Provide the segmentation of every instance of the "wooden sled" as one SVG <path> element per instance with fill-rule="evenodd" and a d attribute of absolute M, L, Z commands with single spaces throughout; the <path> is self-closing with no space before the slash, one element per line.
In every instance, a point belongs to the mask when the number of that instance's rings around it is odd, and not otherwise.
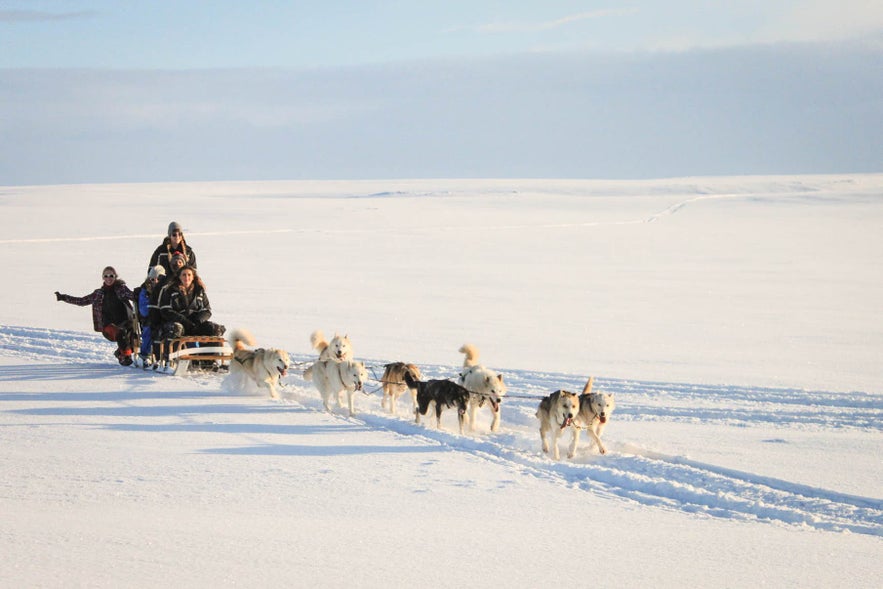
<path fill-rule="evenodd" d="M 173 340 L 169 343 L 168 364 L 168 370 L 177 375 L 186 374 L 192 361 L 217 361 L 220 369 L 229 370 L 229 362 L 233 357 L 233 350 L 223 337 L 215 336 L 185 336 Z M 198 347 L 191 345 L 198 343 Z M 160 349 L 163 355 L 164 350 Z"/>

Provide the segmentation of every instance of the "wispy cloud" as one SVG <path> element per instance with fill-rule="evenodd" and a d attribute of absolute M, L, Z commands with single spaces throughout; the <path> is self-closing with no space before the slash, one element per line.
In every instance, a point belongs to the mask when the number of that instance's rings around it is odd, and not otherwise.
<path fill-rule="evenodd" d="M 579 13 L 566 16 L 553 20 L 533 22 L 496 22 L 470 26 L 455 27 L 445 32 L 451 32 L 467 30 L 482 33 L 493 33 L 534 32 L 554 29 L 573 24 L 580 21 L 612 17 L 630 16 L 638 13 L 638 8 L 625 8 L 621 9 L 608 9 Z"/>
<path fill-rule="evenodd" d="M 52 12 L 28 10 L 0 10 L 0 23 L 31 22 L 40 22 L 69 20 L 94 17 L 97 13 L 93 11 L 59 12 Z"/>

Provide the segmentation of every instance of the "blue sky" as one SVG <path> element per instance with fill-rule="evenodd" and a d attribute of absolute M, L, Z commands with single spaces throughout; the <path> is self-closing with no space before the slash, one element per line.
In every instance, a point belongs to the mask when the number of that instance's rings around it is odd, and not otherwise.
<path fill-rule="evenodd" d="M 883 124 L 883 1 L 687 0 L 617 2 L 563 1 L 323 2 L 0 0 L 0 184 L 108 181 L 417 177 L 648 177 L 687 175 L 881 171 Z"/>
<path fill-rule="evenodd" d="M 76 67 L 180 69 L 230 67 L 317 67 L 359 65 L 431 58 L 489 56 L 526 52 L 680 50 L 788 41 L 828 41 L 861 37 L 883 29 L 883 1 L 851 0 L 818 1 L 808 0 L 648 0 L 618 1 L 538 0 L 351 1 L 303 2 L 258 1 L 179 1 L 133 2 L 121 0 L 0 0 L 0 67 Z"/>

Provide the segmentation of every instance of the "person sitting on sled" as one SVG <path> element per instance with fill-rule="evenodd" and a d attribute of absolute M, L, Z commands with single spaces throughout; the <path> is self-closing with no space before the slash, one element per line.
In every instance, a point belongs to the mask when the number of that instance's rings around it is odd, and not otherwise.
<path fill-rule="evenodd" d="M 173 339 L 185 336 L 222 336 L 225 332 L 225 326 L 210 321 L 212 314 L 211 308 L 204 284 L 197 274 L 196 269 L 190 266 L 184 266 L 168 282 L 162 293 L 160 303 L 160 311 L 164 322 L 163 329 L 163 336 L 167 339 Z"/>
<path fill-rule="evenodd" d="M 160 264 L 151 268 L 144 283 L 134 291 L 138 310 L 138 318 L 141 328 L 141 343 L 140 356 L 143 363 L 147 363 L 151 354 L 154 335 L 158 333 L 160 327 L 158 313 L 151 313 L 151 302 L 155 307 L 159 292 L 165 283 L 166 275 L 165 270 Z"/>
<path fill-rule="evenodd" d="M 106 266 L 102 272 L 103 285 L 90 294 L 79 297 L 72 296 L 55 291 L 56 300 L 79 306 L 91 305 L 94 330 L 102 333 L 107 340 L 117 342 L 118 349 L 114 353 L 122 365 L 132 365 L 132 342 L 134 335 L 132 323 L 132 308 L 131 303 L 134 295 L 123 280 L 119 279 L 116 270 L 111 266 Z"/>
<path fill-rule="evenodd" d="M 172 221 L 168 227 L 168 234 L 160 245 L 155 250 L 150 259 L 149 268 L 159 265 L 163 266 L 166 272 L 166 275 L 170 277 L 174 274 L 171 264 L 172 257 L 178 254 L 182 255 L 185 263 L 195 268 L 197 267 L 195 253 L 185 240 L 182 227 L 179 223 Z"/>

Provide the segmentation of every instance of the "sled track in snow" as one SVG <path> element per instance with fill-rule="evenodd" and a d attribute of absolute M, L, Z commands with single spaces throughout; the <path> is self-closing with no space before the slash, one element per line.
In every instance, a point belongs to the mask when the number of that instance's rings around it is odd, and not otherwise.
<path fill-rule="evenodd" d="M 354 419 L 372 427 L 385 429 L 402 434 L 421 436 L 455 450 L 469 452 L 492 462 L 510 465 L 526 474 L 603 496 L 625 499 L 643 505 L 740 521 L 764 521 L 803 526 L 820 530 L 858 533 L 883 536 L 883 500 L 846 494 L 658 453 L 633 446 L 620 447 L 607 441 L 611 451 L 606 455 L 584 455 L 588 442 L 584 439 L 575 461 L 563 460 L 555 463 L 540 453 L 538 435 L 533 427 L 526 433 L 523 428 L 502 428 L 500 433 L 483 436 L 461 436 L 449 431 L 431 429 L 404 419 L 372 413 L 359 413 Z M 569 435 L 562 438 L 562 450 L 566 445 Z"/>
<path fill-rule="evenodd" d="M 540 452 L 534 411 L 539 398 L 554 388 L 582 389 L 582 377 L 524 371 L 507 371 L 511 397 L 505 400 L 503 427 L 499 433 L 461 436 L 452 432 L 415 424 L 404 409 L 409 403 L 402 399 L 398 418 L 375 409 L 364 409 L 354 418 L 337 415 L 341 419 L 417 438 L 512 468 L 524 474 L 597 495 L 680 512 L 741 521 L 761 521 L 820 530 L 883 536 L 883 500 L 847 494 L 671 455 L 608 440 L 611 452 L 603 456 L 589 452 L 586 435 L 574 460 L 552 461 Z M 801 429 L 842 429 L 883 430 L 883 397 L 861 392 L 835 394 L 802 390 L 644 382 L 596 378 L 595 386 L 617 395 L 618 405 L 613 419 L 639 421 L 685 421 L 747 427 L 760 422 Z M 111 362 L 110 348 L 97 334 L 19 327 L 0 326 L 0 351 L 7 355 L 60 363 Z M 290 378 L 283 403 L 295 402 L 320 412 L 321 404 L 310 385 Z M 425 378 L 447 378 L 457 373 L 457 367 L 427 366 L 424 370 Z M 309 357 L 292 354 L 294 363 Z M 565 448 L 569 435 L 561 439 Z"/>

